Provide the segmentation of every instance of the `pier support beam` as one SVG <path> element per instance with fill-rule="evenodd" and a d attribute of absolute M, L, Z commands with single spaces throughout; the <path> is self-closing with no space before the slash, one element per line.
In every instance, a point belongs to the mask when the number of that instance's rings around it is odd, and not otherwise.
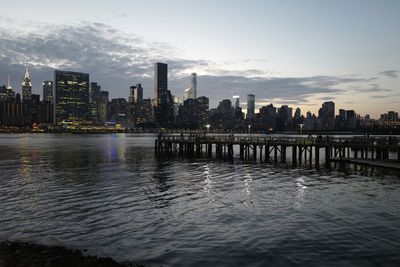
<path fill-rule="evenodd" d="M 320 150 L 319 146 L 315 146 L 315 167 L 318 168 L 319 168 L 319 156 L 320 158 L 319 151 L 320 153 L 319 149 Z"/>
<path fill-rule="evenodd" d="M 286 146 L 282 145 L 281 146 L 281 163 L 286 163 Z"/>
<path fill-rule="evenodd" d="M 292 164 L 295 168 L 297 165 L 297 146 L 293 145 L 295 146 L 292 146 Z"/>
<path fill-rule="evenodd" d="M 270 160 L 270 149 L 269 145 L 266 145 L 265 148 L 265 161 L 267 164 Z"/>

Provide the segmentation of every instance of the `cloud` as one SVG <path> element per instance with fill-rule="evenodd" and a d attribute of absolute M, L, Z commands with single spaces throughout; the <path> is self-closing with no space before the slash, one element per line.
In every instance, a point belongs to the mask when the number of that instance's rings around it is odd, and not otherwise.
<path fill-rule="evenodd" d="M 351 88 L 353 92 L 360 93 L 368 93 L 385 92 L 390 92 L 393 90 L 389 89 L 381 88 L 379 84 L 374 83 L 372 84 L 368 84 L 353 86 Z M 365 80 L 367 81 L 371 80 L 369 79 Z"/>
<path fill-rule="evenodd" d="M 173 94 L 181 96 L 184 89 L 189 86 L 191 72 L 198 72 L 198 96 L 204 95 L 210 98 L 210 106 L 215 107 L 223 98 L 230 98 L 234 95 L 238 95 L 244 100 L 249 92 L 256 95 L 257 106 L 263 104 L 265 99 L 272 99 L 275 103 L 295 105 L 316 105 L 309 102 L 309 98 L 332 99 L 329 95 L 343 94 L 347 92 L 345 88 L 355 83 L 366 82 L 366 79 L 354 77 L 324 76 L 300 77 L 268 77 L 270 71 L 259 69 L 246 69 L 232 70 L 226 69 L 218 63 L 202 59 L 196 60 L 183 58 L 175 47 L 161 42 L 150 42 L 142 37 L 132 34 L 128 34 L 102 23 L 82 22 L 70 25 L 58 25 L 38 23 L 31 23 L 29 28 L 20 27 L 13 20 L 7 19 L 7 23 L 0 22 L 0 84 L 4 83 L 10 73 L 14 85 L 20 84 L 23 74 L 25 61 L 29 63 L 34 93 L 41 93 L 41 83 L 45 80 L 52 80 L 54 75 L 54 69 L 78 71 L 90 73 L 90 80 L 98 82 L 102 86 L 102 90 L 109 90 L 111 97 L 128 97 L 130 84 L 143 83 L 145 97 L 152 97 L 153 79 L 153 66 L 155 62 L 168 62 L 169 74 L 169 87 Z M 232 60 L 230 64 L 235 64 L 241 60 Z M 252 62 L 252 59 L 246 59 L 245 62 Z M 14 87 L 20 92 L 19 86 Z M 16 25 L 14 29 L 8 26 Z"/>
<path fill-rule="evenodd" d="M 399 76 L 399 71 L 395 70 L 385 70 L 387 71 L 383 71 L 379 73 L 379 74 L 389 78 L 398 78 Z"/>

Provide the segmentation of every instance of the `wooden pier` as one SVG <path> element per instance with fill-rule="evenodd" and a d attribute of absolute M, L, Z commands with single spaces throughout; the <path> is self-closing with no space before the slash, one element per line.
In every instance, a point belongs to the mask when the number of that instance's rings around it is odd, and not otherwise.
<path fill-rule="evenodd" d="M 293 166 L 302 165 L 320 167 L 320 160 L 329 163 L 332 161 L 345 163 L 352 159 L 361 159 L 352 162 L 361 164 L 370 161 L 381 161 L 386 162 L 390 161 L 400 166 L 400 140 L 377 138 L 338 138 L 334 139 L 330 137 L 311 137 L 307 138 L 301 137 L 279 137 L 267 136 L 263 137 L 252 135 L 242 135 L 234 136 L 233 134 L 223 135 L 172 135 L 160 135 L 155 141 L 155 152 L 157 157 L 166 157 L 177 156 L 193 158 L 197 158 L 204 157 L 209 158 L 232 159 L 238 156 L 241 160 L 276 164 L 290 161 Z M 235 155 L 235 149 L 240 151 Z"/>

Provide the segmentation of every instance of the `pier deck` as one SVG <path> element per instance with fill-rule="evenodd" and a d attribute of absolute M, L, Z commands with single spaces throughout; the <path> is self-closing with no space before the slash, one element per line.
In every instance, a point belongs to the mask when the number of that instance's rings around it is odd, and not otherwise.
<path fill-rule="evenodd" d="M 303 163 L 312 166 L 318 167 L 322 158 L 327 163 L 332 161 L 339 162 L 363 163 L 374 162 L 376 167 L 380 160 L 382 168 L 385 164 L 381 163 L 390 160 L 390 166 L 395 165 L 400 167 L 400 140 L 381 138 L 363 138 L 355 137 L 351 138 L 311 137 L 306 138 L 302 137 L 297 137 L 246 135 L 236 135 L 231 134 L 223 135 L 211 135 L 207 134 L 197 135 L 171 135 L 160 135 L 155 141 L 155 152 L 157 157 L 168 156 L 184 156 L 192 158 L 201 157 L 214 158 L 225 158 L 232 159 L 235 154 L 235 149 L 239 149 L 239 158 L 242 160 L 250 160 L 262 162 L 286 163 L 288 158 L 294 166 Z"/>

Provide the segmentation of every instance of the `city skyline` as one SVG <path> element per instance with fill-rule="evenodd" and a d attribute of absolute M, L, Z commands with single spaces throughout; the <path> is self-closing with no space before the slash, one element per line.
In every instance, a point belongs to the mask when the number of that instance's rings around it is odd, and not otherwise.
<path fill-rule="evenodd" d="M 23 75 L 23 66 L 29 62 L 33 94 L 41 93 L 43 81 L 51 79 L 54 69 L 91 73 L 91 80 L 100 83 L 103 89 L 110 92 L 110 98 L 127 97 L 130 85 L 142 83 L 144 97 L 152 97 L 153 85 L 153 62 L 166 62 L 170 67 L 168 85 L 173 95 L 182 96 L 185 89 L 190 86 L 190 73 L 197 72 L 198 94 L 210 97 L 210 108 L 218 106 L 218 101 L 240 95 L 242 108 L 246 108 L 245 101 L 247 94 L 256 94 L 256 113 L 261 106 L 271 103 L 278 106 L 285 104 L 301 108 L 303 114 L 308 110 L 316 114 L 321 103 L 331 100 L 344 109 L 354 109 L 361 114 L 370 114 L 375 118 L 389 110 L 396 110 L 400 100 L 398 68 L 400 61 L 396 48 L 400 46 L 397 12 L 400 4 L 395 1 L 352 1 L 319 5 L 317 1 L 306 1 L 299 5 L 291 1 L 279 5 L 275 0 L 264 3 L 255 0 L 252 5 L 236 2 L 221 1 L 217 4 L 188 2 L 184 4 L 174 1 L 166 5 L 146 4 L 133 1 L 118 5 L 104 2 L 101 9 L 92 8 L 94 12 L 83 21 L 81 13 L 88 9 L 87 4 L 79 5 L 83 8 L 66 17 L 62 14 L 54 15 L 54 9 L 44 1 L 32 3 L 25 1 L 4 4 L 7 8 L 6 16 L 0 16 L 1 43 L 0 48 L 0 85 L 6 84 L 10 74 L 14 90 L 18 92 Z M 156 27 L 162 20 L 156 15 L 165 10 L 168 19 L 165 26 L 169 28 L 169 36 Z M 211 13 L 208 22 L 194 14 L 195 23 L 188 19 L 187 10 Z M 238 26 L 235 34 L 225 33 L 226 27 Z M 48 12 L 49 16 L 36 16 L 38 8 Z M 264 10 L 271 15 L 267 20 L 256 9 Z M 146 16 L 154 6 L 153 23 Z M 336 22 L 323 18 L 328 13 Z M 130 14 L 125 11 L 130 9 L 137 11 Z M 251 13 L 254 18 L 246 22 Z M 340 23 L 335 19 L 342 17 Z M 216 18 L 220 14 L 221 22 Z M 170 20 L 175 14 L 176 20 Z M 321 25 L 314 26 L 314 21 Z"/>

